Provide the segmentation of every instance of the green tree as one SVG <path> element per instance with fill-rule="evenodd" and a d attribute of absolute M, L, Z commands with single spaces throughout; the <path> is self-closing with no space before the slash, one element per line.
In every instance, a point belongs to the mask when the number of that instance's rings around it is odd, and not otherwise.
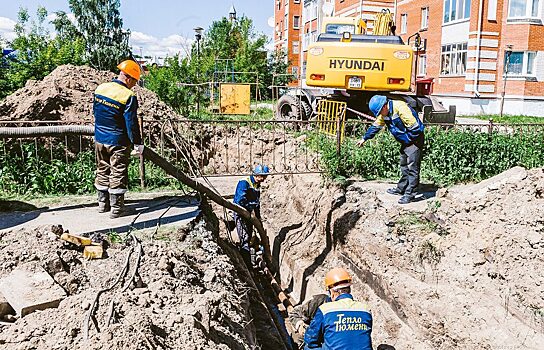
<path fill-rule="evenodd" d="M 69 0 L 70 7 L 76 18 L 78 25 L 78 29 L 85 41 L 86 47 L 86 58 L 90 65 L 101 70 L 114 69 L 120 61 L 128 57 L 130 53 L 129 48 L 129 43 L 130 31 L 123 29 L 123 21 L 120 15 L 120 0 Z"/>
<path fill-rule="evenodd" d="M 39 7 L 36 13 L 36 18 L 32 19 L 27 10 L 22 8 L 19 10 L 17 23 L 14 29 L 16 36 L 9 46 L 16 51 L 16 59 L 3 59 L 0 77 L 0 98 L 3 98 L 15 90 L 25 85 L 28 80 L 38 80 L 42 79 L 58 66 L 65 64 L 83 64 L 84 43 L 82 38 L 77 36 L 59 35 L 52 39 L 46 25 L 46 21 L 48 13 L 44 7 Z"/>

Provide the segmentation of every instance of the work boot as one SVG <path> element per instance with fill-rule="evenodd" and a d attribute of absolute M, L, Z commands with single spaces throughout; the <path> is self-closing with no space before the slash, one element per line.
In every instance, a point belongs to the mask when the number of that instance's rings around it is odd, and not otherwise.
<path fill-rule="evenodd" d="M 407 204 L 413 202 L 415 198 L 413 195 L 404 195 L 399 199 L 398 203 L 401 204 Z"/>
<path fill-rule="evenodd" d="M 109 194 L 107 190 L 105 191 L 98 190 L 97 192 L 98 198 L 98 212 L 100 213 L 104 213 L 110 211 L 110 205 Z"/>
<path fill-rule="evenodd" d="M 124 194 L 111 194 L 110 192 L 110 199 L 111 209 L 110 218 L 114 219 L 119 217 L 123 214 L 124 206 Z"/>
<path fill-rule="evenodd" d="M 403 192 L 397 187 L 393 188 L 390 188 L 386 190 L 387 193 L 393 195 L 398 195 L 402 196 L 403 194 Z"/>

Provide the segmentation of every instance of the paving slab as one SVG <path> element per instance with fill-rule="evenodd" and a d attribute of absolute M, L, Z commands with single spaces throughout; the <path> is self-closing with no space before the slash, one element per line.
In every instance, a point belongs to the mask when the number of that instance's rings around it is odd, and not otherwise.
<path fill-rule="evenodd" d="M 81 235 L 87 233 L 101 232 L 106 233 L 110 232 L 125 233 L 131 228 L 140 229 L 155 228 L 160 222 L 160 226 L 173 225 L 184 225 L 197 218 L 200 212 L 198 199 L 194 197 L 168 197 L 131 201 L 126 201 L 127 214 L 117 219 L 109 219 L 109 213 L 98 213 L 96 204 L 65 206 L 27 212 L 0 213 L 0 231 L 7 230 L 25 229 L 29 230 L 46 225 L 61 225 L 66 230 L 73 234 Z"/>
<path fill-rule="evenodd" d="M 58 307 L 59 303 L 67 296 L 62 287 L 56 283 L 53 278 L 41 267 L 31 271 L 21 268 L 15 269 L 6 277 L 0 279 L 0 292 L 15 311 L 17 315 L 22 317 L 37 310 L 41 310 Z"/>

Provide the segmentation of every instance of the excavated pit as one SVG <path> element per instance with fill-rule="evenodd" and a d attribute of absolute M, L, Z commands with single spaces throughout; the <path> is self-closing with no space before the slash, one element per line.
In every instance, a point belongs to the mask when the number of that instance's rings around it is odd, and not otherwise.
<path fill-rule="evenodd" d="M 265 226 L 276 234 L 272 243 L 275 257 L 280 261 L 282 283 L 290 288 L 292 297 L 301 302 L 323 291 L 322 278 L 329 268 L 340 265 L 349 269 L 355 277 L 354 296 L 369 303 L 374 316 L 373 345 L 398 349 L 539 349 L 544 343 L 544 264 L 544 223 L 542 216 L 544 205 L 544 169 L 529 170 L 515 168 L 481 183 L 438 190 L 435 198 L 403 206 L 396 204 L 397 197 L 385 194 L 387 183 L 350 181 L 344 188 L 323 182 L 319 176 L 280 176 L 271 178 L 263 195 Z"/>

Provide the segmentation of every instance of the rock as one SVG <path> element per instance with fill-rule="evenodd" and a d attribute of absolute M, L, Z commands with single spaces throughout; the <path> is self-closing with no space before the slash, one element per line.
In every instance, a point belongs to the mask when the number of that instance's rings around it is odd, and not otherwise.
<path fill-rule="evenodd" d="M 67 296 L 64 291 L 43 268 L 35 268 L 34 271 L 19 268 L 14 270 L 6 277 L 0 280 L 0 291 L 18 315 L 24 316 L 37 310 L 42 310 L 57 307 L 61 301 Z"/>
<path fill-rule="evenodd" d="M 15 312 L 11 306 L 1 293 L 0 296 L 0 320 L 4 318 L 6 316 L 10 314 L 14 314 Z"/>

